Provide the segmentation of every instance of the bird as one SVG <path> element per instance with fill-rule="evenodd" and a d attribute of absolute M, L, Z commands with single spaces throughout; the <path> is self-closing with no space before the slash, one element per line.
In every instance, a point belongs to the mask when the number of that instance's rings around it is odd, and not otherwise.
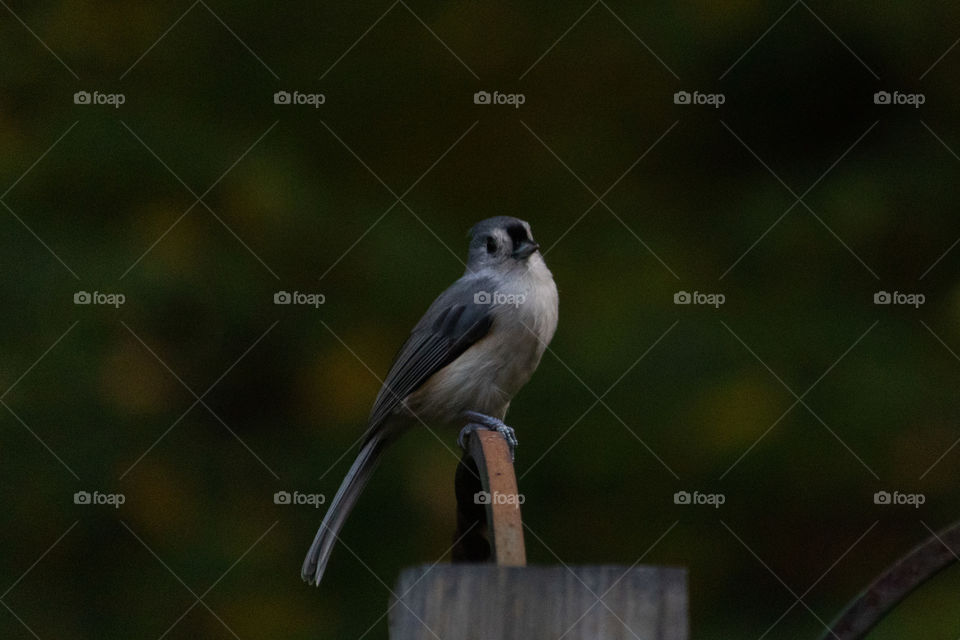
<path fill-rule="evenodd" d="M 495 216 L 476 223 L 468 233 L 470 239 L 465 273 L 434 300 L 397 353 L 371 409 L 361 448 L 328 508 L 302 565 L 301 576 L 306 583 L 319 586 L 340 531 L 386 448 L 406 431 L 419 425 L 449 429 L 463 428 L 457 442 L 463 447 L 466 433 L 477 428 L 496 430 L 506 438 L 512 456 L 517 443 L 514 430 L 503 422 L 513 397 L 531 378 L 558 325 L 558 290 L 528 223 L 512 216 Z"/>

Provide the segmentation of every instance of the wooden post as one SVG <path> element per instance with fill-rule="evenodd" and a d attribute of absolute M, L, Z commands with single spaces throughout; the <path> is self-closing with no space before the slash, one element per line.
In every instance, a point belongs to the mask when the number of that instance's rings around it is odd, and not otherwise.
<path fill-rule="evenodd" d="M 400 600 L 391 601 L 390 618 L 390 640 L 558 640 L 647 640 L 688 640 L 686 571 L 678 568 L 651 567 L 589 566 L 501 567 L 483 564 L 426 566 L 403 570 L 395 591 Z"/>
<path fill-rule="evenodd" d="M 457 528 L 454 560 L 484 564 L 431 565 L 403 570 L 389 605 L 390 640 L 637 640 L 688 640 L 686 570 L 678 568 L 642 566 L 559 566 L 527 567 L 518 488 L 507 444 L 497 432 L 481 429 L 472 432 L 456 475 Z M 474 499 L 482 491 L 491 499 Z"/>

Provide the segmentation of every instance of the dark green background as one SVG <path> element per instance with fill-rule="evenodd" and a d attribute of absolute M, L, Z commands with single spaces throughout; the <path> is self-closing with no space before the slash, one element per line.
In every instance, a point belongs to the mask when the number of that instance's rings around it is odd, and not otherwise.
<path fill-rule="evenodd" d="M 452 541 L 455 433 L 411 433 L 388 455 L 348 523 L 321 588 L 306 588 L 297 571 L 323 510 L 273 504 L 275 490 L 334 493 L 392 355 L 433 297 L 462 273 L 467 229 L 480 218 L 506 213 L 530 221 L 561 291 L 561 321 L 550 351 L 508 417 L 521 439 L 518 462 L 530 561 L 544 564 L 665 563 L 689 568 L 692 634 L 697 639 L 759 638 L 800 597 L 823 622 L 904 551 L 960 515 L 960 447 L 924 474 L 960 437 L 956 390 L 960 377 L 960 248 L 947 253 L 959 236 L 960 49 L 943 55 L 960 36 L 957 3 L 594 3 L 439 2 L 373 3 L 110 3 L 9 1 L 0 11 L 0 149 L 0 285 L 0 389 L 6 408 L 0 408 L 0 489 L 5 525 L 0 533 L 0 637 L 158 638 L 201 596 L 165 638 L 270 638 L 358 638 L 381 616 L 400 568 L 437 560 Z M 960 637 L 960 570 L 953 567 L 904 604 L 872 637 Z M 815 639 L 824 626 L 799 603 L 765 637 Z M 874 491 L 923 492 L 921 509 L 873 505 Z M 725 493 L 721 509 L 674 505 L 677 490 Z M 322 308 L 274 306 L 277 290 L 324 293 Z M 873 305 L 877 290 L 925 293 L 922 308 Z M 677 290 L 724 293 L 721 309 L 672 304 Z M 78 490 L 124 493 L 121 509 L 72 504 Z M 120 310 L 71 302 L 77 290 L 124 293 Z M 325 93 L 323 107 L 274 105 L 277 90 Z M 526 95 L 521 109 L 472 103 L 480 89 Z M 680 90 L 724 93 L 721 109 L 672 103 Z M 73 104 L 79 90 L 124 93 L 122 108 Z M 925 94 L 923 107 L 874 105 L 877 90 Z M 796 400 L 856 344 L 727 475 L 723 474 Z M 240 358 L 203 400 L 121 477 L 196 399 Z M 721 275 L 802 195 L 797 203 L 722 280 Z M 670 129 L 592 210 L 597 198 Z M 366 636 L 386 637 L 383 619 Z"/>

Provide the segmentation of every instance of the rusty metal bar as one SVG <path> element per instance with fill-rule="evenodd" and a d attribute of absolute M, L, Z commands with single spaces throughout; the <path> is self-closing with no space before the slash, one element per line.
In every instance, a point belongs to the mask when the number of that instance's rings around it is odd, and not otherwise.
<path fill-rule="evenodd" d="M 960 521 L 933 535 L 885 571 L 863 592 L 852 601 L 821 638 L 825 640 L 860 640 L 879 623 L 881 619 L 917 588 L 948 566 L 960 559 Z"/>
<path fill-rule="evenodd" d="M 514 469 L 507 443 L 499 433 L 481 428 L 468 435 L 467 446 L 456 473 L 455 486 L 457 501 L 457 531 L 454 538 L 458 541 L 453 551 L 453 560 L 459 562 L 493 562 L 502 566 L 526 566 L 526 558 L 519 495 Z"/>

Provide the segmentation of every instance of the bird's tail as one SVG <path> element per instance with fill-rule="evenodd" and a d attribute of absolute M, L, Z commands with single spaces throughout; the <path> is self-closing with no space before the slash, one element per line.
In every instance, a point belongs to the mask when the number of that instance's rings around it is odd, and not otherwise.
<path fill-rule="evenodd" d="M 342 528 L 359 495 L 374 471 L 386 442 L 380 434 L 374 434 L 363 446 L 332 501 L 303 563 L 301 576 L 308 584 L 319 585 L 338 535 Z"/>

